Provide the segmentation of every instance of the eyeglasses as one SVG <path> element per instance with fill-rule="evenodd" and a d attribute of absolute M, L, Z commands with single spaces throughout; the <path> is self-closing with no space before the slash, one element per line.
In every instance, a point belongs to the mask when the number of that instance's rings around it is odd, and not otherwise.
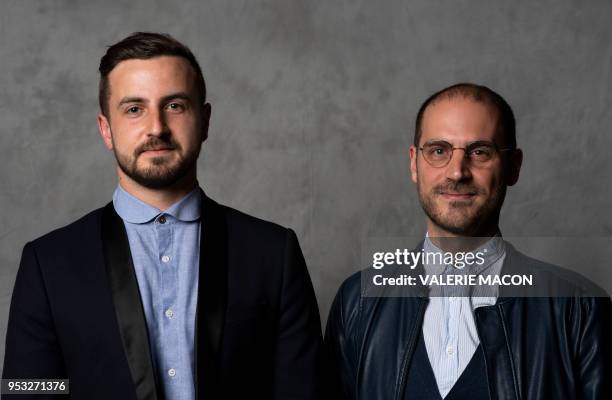
<path fill-rule="evenodd" d="M 438 168 L 446 166 L 451 160 L 454 150 L 464 150 L 464 155 L 471 164 L 478 166 L 486 166 L 501 152 L 514 150 L 510 148 L 498 149 L 496 145 L 492 142 L 484 141 L 479 141 L 470 143 L 465 147 L 454 147 L 448 142 L 440 140 L 441 141 L 433 141 L 425 143 L 422 147 L 418 148 L 422 153 L 425 160 L 432 166 Z"/>

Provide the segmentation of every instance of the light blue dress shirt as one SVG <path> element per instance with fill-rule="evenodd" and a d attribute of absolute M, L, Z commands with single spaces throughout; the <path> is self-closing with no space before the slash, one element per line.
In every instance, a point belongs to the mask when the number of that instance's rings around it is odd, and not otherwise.
<path fill-rule="evenodd" d="M 492 293 L 489 289 L 486 296 L 456 297 L 430 297 L 424 316 L 423 327 L 423 336 L 429 360 L 442 398 L 446 397 L 467 366 L 479 344 L 479 340 L 474 317 L 474 309 L 495 304 L 497 297 L 497 293 Z M 505 257 L 505 246 L 501 236 L 495 236 L 473 252 L 484 252 L 484 264 L 477 267 L 471 267 L 469 273 L 476 275 L 495 275 L 500 273 Z M 436 274 L 453 273 L 454 266 L 429 264 L 424 266 L 426 274 Z M 427 235 L 424 242 L 424 251 L 429 253 L 444 252 L 435 246 Z"/>
<path fill-rule="evenodd" d="M 131 195 L 118 185 L 113 196 L 114 208 L 123 220 L 126 230 L 147 324 L 154 368 L 167 400 L 191 400 L 195 399 L 194 374 L 194 340 L 198 287 L 199 265 L 201 192 L 199 186 L 163 212 L 156 208 L 145 203 Z"/>

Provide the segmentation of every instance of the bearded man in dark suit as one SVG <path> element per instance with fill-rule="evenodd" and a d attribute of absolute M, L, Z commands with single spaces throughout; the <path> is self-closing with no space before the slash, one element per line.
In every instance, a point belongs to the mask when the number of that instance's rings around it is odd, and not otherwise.
<path fill-rule="evenodd" d="M 101 60 L 99 131 L 107 148 L 116 155 L 118 183 L 111 202 L 75 222 L 25 245 L 12 297 L 6 341 L 3 378 L 68 378 L 72 399 L 228 399 L 233 398 L 320 399 L 320 368 L 321 336 L 319 315 L 313 287 L 294 231 L 244 214 L 211 200 L 197 184 L 196 165 L 202 143 L 206 140 L 211 112 L 202 71 L 190 49 L 166 34 L 136 33 L 111 46 Z"/>

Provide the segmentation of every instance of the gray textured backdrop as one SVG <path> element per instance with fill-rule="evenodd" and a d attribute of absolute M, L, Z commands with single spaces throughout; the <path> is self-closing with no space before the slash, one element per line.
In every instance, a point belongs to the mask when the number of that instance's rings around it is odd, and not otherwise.
<path fill-rule="evenodd" d="M 612 177 L 611 144 L 612 1 L 571 2 L 558 0 L 533 2 L 442 1 L 194 1 L 126 1 L 106 2 L 40 1 L 3 1 L 0 10 L 0 157 L 2 161 L 0 195 L 0 360 L 3 356 L 6 319 L 14 279 L 23 243 L 71 221 L 108 201 L 115 185 L 113 158 L 105 149 L 96 129 L 98 64 L 106 46 L 137 30 L 167 31 L 190 46 L 198 56 L 207 79 L 213 111 L 210 137 L 204 148 L 199 169 L 201 184 L 212 198 L 250 213 L 294 228 L 300 239 L 319 300 L 324 319 L 339 283 L 359 265 L 361 241 L 370 236 L 423 235 L 423 218 L 408 171 L 408 153 L 414 116 L 420 102 L 433 91 L 457 81 L 477 81 L 498 90 L 514 107 L 518 121 L 518 140 L 526 155 L 520 183 L 509 191 L 502 217 L 502 231 L 508 236 L 612 236 Z"/>

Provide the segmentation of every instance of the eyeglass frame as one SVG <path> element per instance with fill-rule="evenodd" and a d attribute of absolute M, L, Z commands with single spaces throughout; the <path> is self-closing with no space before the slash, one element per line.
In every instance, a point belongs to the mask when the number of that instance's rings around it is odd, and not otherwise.
<path fill-rule="evenodd" d="M 443 144 L 450 146 L 451 151 L 450 155 L 444 164 L 440 165 L 434 165 L 430 162 L 424 154 L 423 159 L 431 166 L 434 168 L 443 168 L 447 166 L 452 159 L 455 150 L 464 150 L 463 158 L 467 158 L 468 162 L 473 163 L 473 160 L 469 158 L 468 148 L 476 144 L 481 144 L 491 146 L 495 150 L 495 154 L 499 154 L 506 151 L 514 151 L 518 149 L 514 148 L 500 148 L 492 141 L 483 141 L 481 140 L 468 143 L 465 147 L 455 147 L 447 141 L 443 140 L 430 140 L 420 147 L 415 148 L 422 153 L 424 149 L 425 145 L 438 143 Z"/>

